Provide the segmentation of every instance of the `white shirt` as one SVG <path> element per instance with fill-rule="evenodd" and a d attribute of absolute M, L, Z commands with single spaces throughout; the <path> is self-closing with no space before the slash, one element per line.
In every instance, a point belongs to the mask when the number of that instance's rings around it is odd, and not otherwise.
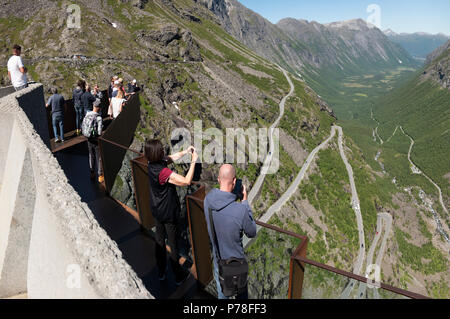
<path fill-rule="evenodd" d="M 22 60 L 20 56 L 13 55 L 8 61 L 7 68 L 11 75 L 11 80 L 12 84 L 14 87 L 18 87 L 23 86 L 27 84 L 27 75 L 21 72 L 20 68 L 24 67 Z"/>
<path fill-rule="evenodd" d="M 120 113 L 120 109 L 122 105 L 126 100 L 124 99 L 120 99 L 116 97 L 115 97 L 111 99 L 112 109 L 113 115 L 112 115 L 115 120 Z"/>

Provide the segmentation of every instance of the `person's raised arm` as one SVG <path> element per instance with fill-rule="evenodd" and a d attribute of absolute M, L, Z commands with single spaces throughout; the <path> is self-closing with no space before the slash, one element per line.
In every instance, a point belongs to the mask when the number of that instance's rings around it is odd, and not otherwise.
<path fill-rule="evenodd" d="M 191 185 L 195 170 L 195 166 L 198 159 L 198 155 L 194 150 L 194 153 L 192 153 L 192 158 L 190 168 L 186 176 L 184 177 L 178 174 L 174 173 L 172 173 L 169 179 L 169 183 L 173 184 L 177 186 L 183 187 Z"/>
<path fill-rule="evenodd" d="M 252 211 L 250 206 L 247 200 L 247 189 L 245 185 L 243 185 L 243 189 L 244 197 L 242 204 L 244 205 L 246 209 L 246 213 L 244 214 L 243 225 L 243 229 L 245 234 L 248 238 L 252 238 L 256 237 L 257 231 L 257 229 L 255 221 L 254 222 Z"/>
<path fill-rule="evenodd" d="M 50 97 L 47 102 L 45 106 L 46 106 L 47 109 L 50 105 L 52 98 L 53 97 Z"/>
<path fill-rule="evenodd" d="M 195 148 L 192 146 L 190 146 L 187 150 L 177 153 L 174 154 L 169 156 L 170 159 L 174 162 L 178 161 L 179 160 L 185 156 L 190 153 L 192 153 L 193 149 L 195 152 Z"/>

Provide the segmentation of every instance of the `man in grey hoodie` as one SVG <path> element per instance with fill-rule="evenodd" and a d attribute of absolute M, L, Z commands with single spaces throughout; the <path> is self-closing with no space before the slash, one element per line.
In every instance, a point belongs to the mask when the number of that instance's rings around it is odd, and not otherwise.
<path fill-rule="evenodd" d="M 236 184 L 236 172 L 232 165 L 226 164 L 221 167 L 218 180 L 220 185 L 220 189 L 213 189 L 207 196 L 204 202 L 204 211 L 208 227 L 208 230 L 211 243 L 215 243 L 211 234 L 209 218 L 209 208 L 212 208 L 214 224 L 221 257 L 223 259 L 237 258 L 241 259 L 245 258 L 243 243 L 243 234 L 250 238 L 255 238 L 257 231 L 256 224 L 253 218 L 251 209 L 247 200 L 247 189 L 243 185 L 243 199 L 242 203 L 237 203 L 237 196 L 232 193 Z M 214 276 L 216 281 L 219 299 L 228 299 L 223 295 L 219 280 L 217 255 L 215 252 L 216 247 L 212 244 L 213 249 L 214 263 Z M 237 296 L 237 299 L 248 299 L 248 292 Z"/>

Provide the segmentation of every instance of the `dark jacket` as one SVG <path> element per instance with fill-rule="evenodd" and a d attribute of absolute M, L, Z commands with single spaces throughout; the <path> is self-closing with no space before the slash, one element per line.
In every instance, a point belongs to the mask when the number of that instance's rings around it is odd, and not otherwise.
<path fill-rule="evenodd" d="M 85 109 L 92 111 L 93 109 L 93 103 L 94 103 L 96 99 L 91 93 L 92 92 L 84 92 L 81 97 L 82 105 Z"/>
<path fill-rule="evenodd" d="M 253 218 L 251 209 L 247 201 L 240 203 L 236 202 L 237 198 L 235 194 L 221 191 L 217 189 L 213 189 L 207 196 L 204 202 L 204 211 L 207 223 L 211 243 L 214 243 L 210 228 L 209 217 L 209 208 L 212 208 L 214 223 L 221 256 L 222 259 L 239 258 L 245 258 L 244 250 L 242 241 L 244 232 L 248 238 L 254 238 L 256 235 L 256 224 Z"/>
<path fill-rule="evenodd" d="M 79 87 L 77 87 L 73 92 L 73 98 L 74 106 L 79 108 L 83 106 L 81 98 L 83 94 L 85 91 Z"/>
<path fill-rule="evenodd" d="M 177 193 L 176 186 L 168 182 L 163 185 L 160 184 L 159 180 L 159 176 L 162 170 L 167 167 L 167 163 L 162 162 L 160 163 L 153 163 L 148 165 L 148 169 L 150 185 L 150 208 L 153 216 L 161 223 L 170 223 L 175 224 L 179 217 L 181 209 L 180 201 Z"/>
<path fill-rule="evenodd" d="M 111 83 L 108 88 L 108 98 L 111 99 L 112 97 L 113 90 L 113 86 Z"/>
<path fill-rule="evenodd" d="M 140 91 L 140 88 L 136 85 L 129 83 L 128 86 L 128 93 L 136 93 Z"/>

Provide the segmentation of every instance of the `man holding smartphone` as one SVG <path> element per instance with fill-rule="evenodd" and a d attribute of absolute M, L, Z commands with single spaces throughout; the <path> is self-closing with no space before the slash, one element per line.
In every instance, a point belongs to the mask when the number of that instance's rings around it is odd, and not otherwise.
<path fill-rule="evenodd" d="M 210 226 L 209 211 L 212 210 L 213 214 L 213 221 L 217 240 L 218 248 L 213 243 L 214 269 L 214 275 L 217 285 L 218 295 L 219 299 L 227 299 L 222 291 L 219 279 L 219 270 L 216 249 L 220 250 L 220 258 L 225 260 L 234 258 L 245 259 L 245 255 L 243 245 L 243 234 L 250 238 L 254 238 L 257 232 L 256 225 L 252 215 L 252 211 L 247 200 L 247 190 L 240 180 L 242 191 L 236 189 L 238 182 L 236 178 L 236 171 L 232 165 L 226 164 L 221 167 L 218 180 L 220 185 L 220 189 L 213 189 L 207 196 L 204 203 L 204 210 L 208 228 L 211 243 L 215 242 Z M 246 288 L 246 291 L 236 296 L 237 299 L 248 299 L 248 292 Z M 240 203 L 236 201 L 240 196 L 237 194 L 242 194 Z"/>

